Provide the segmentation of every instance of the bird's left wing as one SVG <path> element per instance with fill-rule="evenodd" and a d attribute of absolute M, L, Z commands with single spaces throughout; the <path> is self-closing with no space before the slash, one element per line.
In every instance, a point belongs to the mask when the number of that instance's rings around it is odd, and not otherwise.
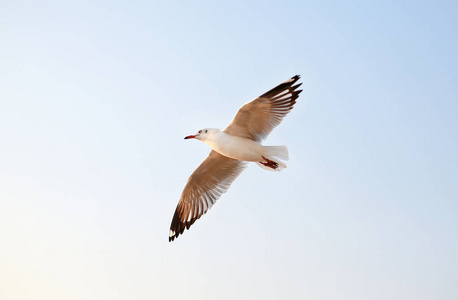
<path fill-rule="evenodd" d="M 212 150 L 207 157 L 192 174 L 189 178 L 185 186 L 173 217 L 169 233 L 169 241 L 173 241 L 177 237 L 184 232 L 185 228 L 189 229 L 194 222 L 207 212 L 221 195 L 226 192 L 232 183 L 244 169 L 247 166 L 245 162 L 226 157 Z"/>

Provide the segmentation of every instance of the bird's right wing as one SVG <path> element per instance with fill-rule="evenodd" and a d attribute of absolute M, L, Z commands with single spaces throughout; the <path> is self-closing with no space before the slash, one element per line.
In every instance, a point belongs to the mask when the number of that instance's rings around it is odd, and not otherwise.
<path fill-rule="evenodd" d="M 297 75 L 288 80 L 253 100 L 245 104 L 239 109 L 231 122 L 223 131 L 229 134 L 251 139 L 259 142 L 266 138 L 269 133 L 280 123 L 293 107 L 302 90 L 296 90 L 302 83 L 294 85 L 301 77 Z"/>
<path fill-rule="evenodd" d="M 246 166 L 246 162 L 233 159 L 226 157 L 212 150 L 207 157 L 192 174 L 189 178 L 185 186 L 173 217 L 169 233 L 169 241 L 173 241 L 177 237 L 184 232 L 185 228 L 189 229 L 194 222 L 207 212 L 221 195 L 226 192 L 232 183 L 244 169 Z"/>

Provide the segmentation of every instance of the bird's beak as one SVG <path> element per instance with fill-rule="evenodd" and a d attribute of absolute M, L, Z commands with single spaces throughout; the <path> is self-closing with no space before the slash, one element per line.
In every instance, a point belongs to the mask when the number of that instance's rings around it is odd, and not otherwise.
<path fill-rule="evenodd" d="M 187 136 L 183 139 L 189 139 L 196 138 L 196 135 L 190 135 L 188 136 Z"/>

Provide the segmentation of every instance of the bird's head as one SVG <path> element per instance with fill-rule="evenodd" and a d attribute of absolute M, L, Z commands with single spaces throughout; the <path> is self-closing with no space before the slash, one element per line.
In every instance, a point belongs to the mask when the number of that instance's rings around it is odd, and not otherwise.
<path fill-rule="evenodd" d="M 213 132 L 214 130 L 212 129 L 207 128 L 199 130 L 196 134 L 187 136 L 183 139 L 190 139 L 194 138 L 200 140 L 204 140 L 208 139 Z"/>

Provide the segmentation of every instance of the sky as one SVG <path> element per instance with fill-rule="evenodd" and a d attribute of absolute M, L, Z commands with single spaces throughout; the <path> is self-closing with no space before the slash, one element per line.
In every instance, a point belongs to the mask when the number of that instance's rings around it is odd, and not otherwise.
<path fill-rule="evenodd" d="M 47 299 L 458 299 L 458 256 L 458 1 L 445 1 L 99 1 L 1 1 L 0 12 L 0 300 Z M 251 163 L 210 211 L 174 242 L 168 243 L 169 226 L 186 179 L 210 151 L 206 144 L 182 138 L 202 128 L 225 128 L 241 105 L 298 73 L 304 88 L 293 110 L 265 141 L 264 145 L 287 145 L 291 156 L 286 170 L 270 173 Z"/>

